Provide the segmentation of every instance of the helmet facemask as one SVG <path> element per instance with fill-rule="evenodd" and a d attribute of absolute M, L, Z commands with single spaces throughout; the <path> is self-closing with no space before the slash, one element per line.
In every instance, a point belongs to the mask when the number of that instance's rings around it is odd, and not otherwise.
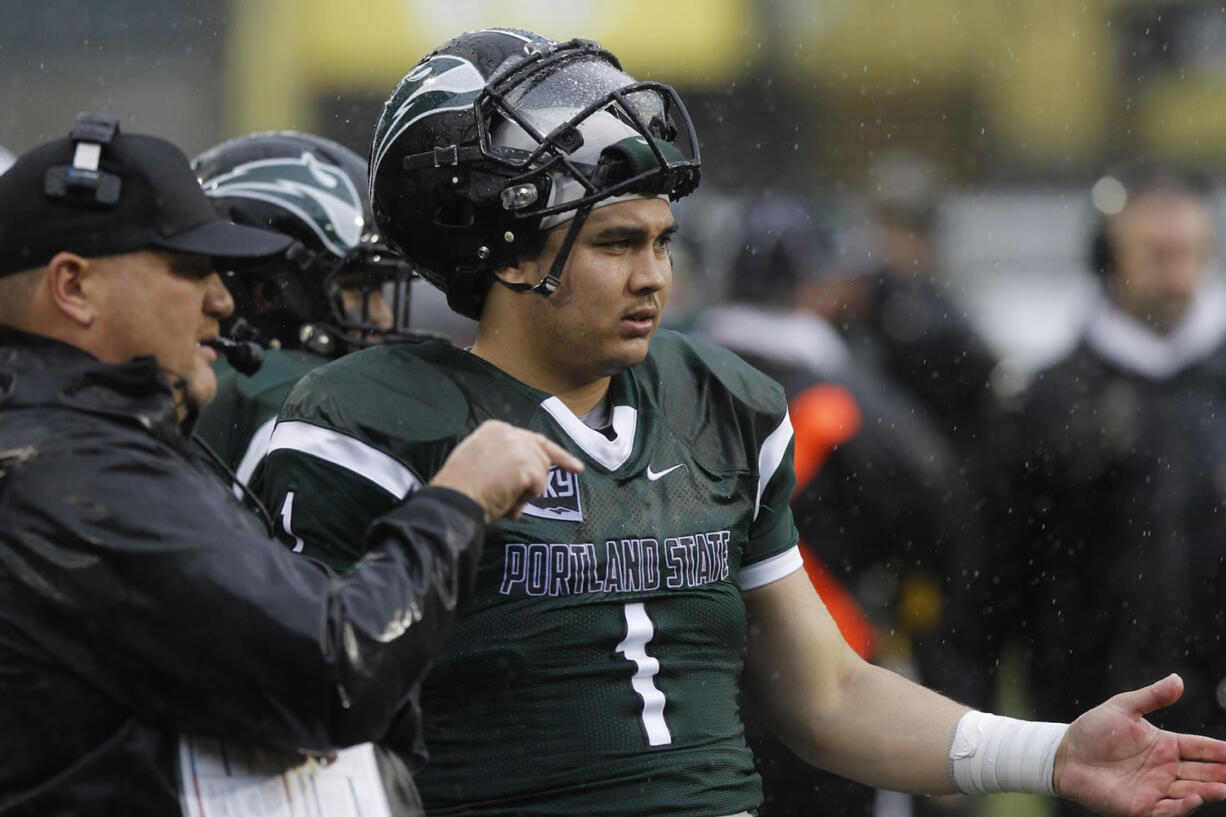
<path fill-rule="evenodd" d="M 557 289 L 570 251 L 593 207 L 630 197 L 661 195 L 676 199 L 692 192 L 699 179 L 698 145 L 689 117 L 674 89 L 656 82 L 638 82 L 621 71 L 615 56 L 588 41 L 576 40 L 530 57 L 490 84 L 485 94 L 477 99 L 479 136 L 483 151 L 525 171 L 522 175 L 511 179 L 500 195 L 503 207 L 518 216 L 538 220 L 536 230 L 549 230 L 571 219 L 569 230 L 546 276 L 535 285 L 498 282 L 514 290 L 528 290 L 546 298 Z M 549 191 L 542 207 L 529 209 L 544 186 Z M 678 146 L 679 120 L 685 136 Z"/>
<path fill-rule="evenodd" d="M 409 329 L 411 268 L 384 245 L 367 240 L 353 247 L 343 256 L 335 260 L 322 279 L 322 291 L 325 297 L 328 320 L 313 322 L 300 328 L 300 341 L 307 345 L 310 341 L 304 335 L 325 332 L 350 349 L 409 339 L 414 336 Z M 379 296 L 390 315 L 390 324 L 377 320 L 372 310 L 375 296 Z"/>
<path fill-rule="evenodd" d="M 675 201 L 696 189 L 700 175 L 699 146 L 687 111 L 673 88 L 656 82 L 639 82 L 623 72 L 614 56 L 588 40 L 558 43 L 538 38 L 521 43 L 472 95 L 470 104 L 440 107 L 434 132 L 419 140 L 408 134 L 403 149 L 389 151 L 396 141 L 432 114 L 414 112 L 407 125 L 389 114 L 405 112 L 413 98 L 427 94 L 419 85 L 397 110 L 391 105 L 407 96 L 398 89 L 377 132 L 372 194 L 381 230 L 411 258 L 430 268 L 422 274 L 447 292 L 452 309 L 476 318 L 493 273 L 532 253 L 540 244 L 537 234 L 570 221 L 569 232 L 546 278 L 536 285 L 510 285 L 546 296 L 555 291 L 571 247 L 592 208 L 631 197 L 666 196 Z M 461 37 L 426 60 L 405 79 L 410 82 L 433 60 L 459 61 Z"/>
<path fill-rule="evenodd" d="M 612 55 L 583 40 L 560 45 L 550 53 L 529 57 L 504 76 L 493 80 L 476 102 L 479 142 L 483 153 L 523 172 L 511 180 L 500 196 L 507 210 L 542 219 L 544 229 L 566 219 L 547 219 L 626 193 L 683 197 L 697 186 L 699 171 L 698 143 L 686 110 L 673 88 L 654 82 L 638 82 L 624 73 Z M 529 209 L 531 193 L 520 196 L 516 187 L 539 180 L 548 175 L 553 187 L 548 203 Z"/>

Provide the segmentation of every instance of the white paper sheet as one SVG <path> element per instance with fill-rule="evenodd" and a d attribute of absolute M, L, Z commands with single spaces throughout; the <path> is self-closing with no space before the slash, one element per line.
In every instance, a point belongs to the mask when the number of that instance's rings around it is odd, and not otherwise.
<path fill-rule="evenodd" d="M 322 760 L 266 750 L 254 749 L 219 740 L 185 736 L 180 741 L 181 803 L 184 817 L 391 817 L 390 809 L 380 778 L 372 744 L 364 744 L 341 751 L 332 758 Z"/>

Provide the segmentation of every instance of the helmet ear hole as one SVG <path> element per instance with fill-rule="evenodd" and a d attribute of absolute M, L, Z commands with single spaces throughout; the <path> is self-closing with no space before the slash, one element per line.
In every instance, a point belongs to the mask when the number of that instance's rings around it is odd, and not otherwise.
<path fill-rule="evenodd" d="M 473 203 L 460 197 L 450 197 L 435 208 L 433 218 L 434 224 L 438 227 L 449 229 L 465 229 L 473 226 L 475 218 Z"/>
<path fill-rule="evenodd" d="M 253 275 L 249 286 L 249 290 L 253 306 L 257 313 L 267 312 L 277 308 L 282 308 L 283 300 L 280 289 L 275 282 L 267 278 Z"/>

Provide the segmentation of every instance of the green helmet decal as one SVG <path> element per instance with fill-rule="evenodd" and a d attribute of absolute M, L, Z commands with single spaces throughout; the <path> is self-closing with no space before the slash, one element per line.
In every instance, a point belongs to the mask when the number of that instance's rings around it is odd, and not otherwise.
<path fill-rule="evenodd" d="M 372 166 L 377 168 L 385 153 L 402 132 L 424 116 L 445 111 L 463 110 L 473 105 L 478 95 L 485 88 L 485 80 L 475 66 L 466 59 L 450 55 L 437 55 L 423 62 L 405 77 L 388 103 L 376 133 L 376 147 Z"/>
<path fill-rule="evenodd" d="M 339 168 L 321 161 L 311 152 L 303 152 L 299 158 L 274 158 L 254 161 L 237 166 L 229 172 L 209 180 L 204 186 L 205 194 L 214 197 L 235 197 L 255 199 L 275 205 L 293 213 L 313 230 L 327 249 L 337 256 L 343 256 L 360 242 L 366 227 L 361 197 L 350 178 Z"/>

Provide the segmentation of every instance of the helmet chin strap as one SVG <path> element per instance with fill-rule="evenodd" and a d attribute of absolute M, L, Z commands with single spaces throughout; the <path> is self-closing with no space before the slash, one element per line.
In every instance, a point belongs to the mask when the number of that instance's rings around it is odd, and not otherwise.
<path fill-rule="evenodd" d="M 544 298 L 549 297 L 560 286 L 563 269 L 581 230 L 592 210 L 592 205 L 587 205 L 576 209 L 562 244 L 554 258 L 548 273 L 541 281 L 534 285 L 520 282 L 507 282 L 495 276 L 495 280 L 513 291 L 519 292 L 530 291 Z"/>

